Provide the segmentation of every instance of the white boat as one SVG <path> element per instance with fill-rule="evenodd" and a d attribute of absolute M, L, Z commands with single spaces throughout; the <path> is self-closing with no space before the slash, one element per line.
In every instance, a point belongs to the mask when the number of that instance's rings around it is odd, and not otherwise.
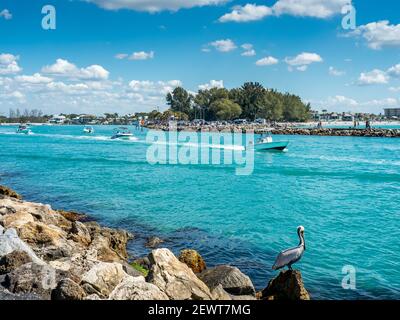
<path fill-rule="evenodd" d="M 84 133 L 90 134 L 94 133 L 94 128 L 92 127 L 85 127 L 83 130 Z"/>
<path fill-rule="evenodd" d="M 26 125 L 19 125 L 19 126 L 16 132 L 20 134 L 24 134 L 28 135 L 33 133 L 32 132 L 28 126 Z"/>
<path fill-rule="evenodd" d="M 262 135 L 260 139 L 254 144 L 254 149 L 258 151 L 265 151 L 269 150 L 284 151 L 287 147 L 289 145 L 289 141 L 280 141 L 274 142 L 271 134 L 269 133 L 265 135 Z"/>
<path fill-rule="evenodd" d="M 121 128 L 114 129 L 114 135 L 110 138 L 113 139 L 118 139 L 129 140 L 133 135 L 129 130 L 128 128 L 124 127 L 119 127 Z"/>

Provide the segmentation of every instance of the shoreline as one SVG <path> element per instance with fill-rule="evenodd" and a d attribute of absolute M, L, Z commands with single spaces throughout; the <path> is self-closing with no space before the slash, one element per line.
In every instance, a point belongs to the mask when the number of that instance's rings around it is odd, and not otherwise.
<path fill-rule="evenodd" d="M 127 251 L 128 241 L 134 241 L 135 237 L 124 230 L 107 228 L 79 213 L 51 209 L 51 205 L 24 201 L 21 196 L 11 189 L 0 185 L 0 299 L 13 300 L 137 300 L 268 300 L 279 299 L 304 300 L 311 299 L 305 288 L 299 271 L 283 271 L 262 291 L 256 292 L 250 278 L 241 272 L 238 268 L 223 264 L 212 268 L 207 268 L 206 263 L 197 251 L 190 249 L 181 250 L 181 256 L 177 257 L 167 248 L 156 249 L 163 243 L 157 238 L 150 239 L 152 250 L 148 256 L 137 259 L 132 263 Z"/>

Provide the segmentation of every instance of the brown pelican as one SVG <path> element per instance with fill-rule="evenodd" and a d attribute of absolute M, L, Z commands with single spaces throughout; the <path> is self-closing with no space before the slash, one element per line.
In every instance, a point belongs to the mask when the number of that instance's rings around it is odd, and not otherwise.
<path fill-rule="evenodd" d="M 302 257 L 306 249 L 304 236 L 304 232 L 305 230 L 303 226 L 298 226 L 297 231 L 300 241 L 299 245 L 297 247 L 286 250 L 281 252 L 276 259 L 276 260 L 272 268 L 274 270 L 278 270 L 285 267 L 286 266 L 288 266 L 289 270 L 292 270 L 292 265 L 299 261 Z"/>

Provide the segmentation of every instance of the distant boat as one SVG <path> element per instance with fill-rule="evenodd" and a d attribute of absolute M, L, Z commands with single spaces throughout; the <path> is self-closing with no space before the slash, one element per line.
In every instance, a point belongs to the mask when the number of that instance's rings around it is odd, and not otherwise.
<path fill-rule="evenodd" d="M 28 135 L 33 133 L 32 132 L 28 126 L 26 125 L 19 125 L 19 126 L 16 132 L 20 134 L 24 134 Z"/>
<path fill-rule="evenodd" d="M 128 128 L 124 127 L 119 127 L 121 128 L 114 129 L 114 135 L 110 138 L 113 139 L 118 139 L 129 140 L 133 135 L 129 130 Z"/>
<path fill-rule="evenodd" d="M 93 131 L 95 131 L 93 127 L 85 127 L 83 130 L 84 133 L 91 134 L 95 132 Z"/>
<path fill-rule="evenodd" d="M 261 136 L 261 138 L 255 143 L 254 148 L 255 150 L 260 151 L 276 150 L 277 151 L 284 151 L 287 147 L 289 145 L 289 141 L 280 141 L 274 142 L 271 134 L 269 133 Z"/>

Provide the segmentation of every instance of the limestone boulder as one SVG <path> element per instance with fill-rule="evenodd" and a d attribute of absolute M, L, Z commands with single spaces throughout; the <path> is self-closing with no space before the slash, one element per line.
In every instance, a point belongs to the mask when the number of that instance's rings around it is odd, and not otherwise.
<path fill-rule="evenodd" d="M 28 245 L 18 237 L 16 230 L 11 228 L 6 230 L 0 237 L 0 256 L 6 255 L 14 251 L 21 251 L 25 252 L 29 256 L 31 260 L 37 264 L 45 264 L 34 252 L 29 245 Z"/>
<path fill-rule="evenodd" d="M 146 282 L 144 277 L 141 276 L 137 277 L 128 276 L 123 279 L 121 283 L 117 285 L 108 298 L 111 300 L 169 300 L 167 295 L 161 291 L 158 287 L 153 284 Z"/>
<path fill-rule="evenodd" d="M 52 291 L 51 298 L 53 300 L 83 300 L 83 299 L 86 295 L 85 291 L 75 282 L 72 280 L 67 278 L 62 280 L 58 283 L 56 288 Z"/>
<path fill-rule="evenodd" d="M 123 266 L 119 263 L 112 263 L 100 262 L 93 267 L 86 273 L 82 276 L 82 284 L 88 284 L 97 291 L 92 293 L 99 293 L 107 297 L 123 279 L 128 276 L 123 270 Z"/>
<path fill-rule="evenodd" d="M 210 300 L 213 298 L 209 289 L 193 272 L 187 265 L 179 261 L 171 251 L 167 249 L 154 249 L 149 255 L 149 259 L 152 266 L 148 276 L 148 281 L 162 290 L 170 299 L 177 300 Z"/>
<path fill-rule="evenodd" d="M 253 284 L 249 277 L 241 272 L 238 268 L 226 265 L 222 265 L 211 269 L 208 269 L 199 275 L 199 278 L 211 289 L 213 289 L 219 285 L 221 285 L 225 291 L 233 295 L 255 295 L 255 289 Z"/>

